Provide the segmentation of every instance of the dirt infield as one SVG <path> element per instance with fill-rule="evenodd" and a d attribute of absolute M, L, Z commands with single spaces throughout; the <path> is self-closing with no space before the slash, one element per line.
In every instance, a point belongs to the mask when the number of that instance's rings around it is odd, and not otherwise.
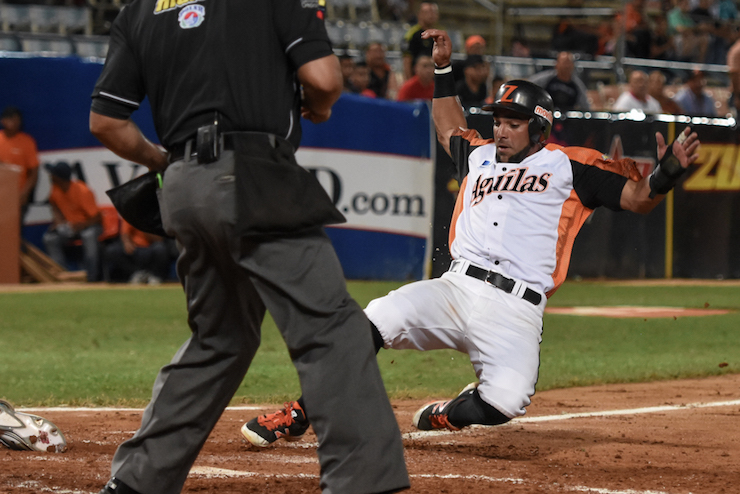
<path fill-rule="evenodd" d="M 404 439 L 407 463 L 412 481 L 411 493 L 561 493 L 580 492 L 606 494 L 740 493 L 740 374 L 712 378 L 642 384 L 611 385 L 548 391 L 536 394 L 526 416 L 507 425 L 490 428 L 478 427 L 455 433 L 422 433 L 411 427 L 411 417 L 422 401 L 393 402 Z M 71 448 L 64 454 L 45 454 L 0 450 L 0 493 L 17 494 L 43 493 L 96 494 L 107 479 L 111 458 L 117 445 L 137 429 L 141 411 L 60 411 L 52 409 L 36 412 L 54 421 L 66 433 Z M 238 432 L 243 420 L 263 411 L 273 411 L 273 405 L 255 410 L 227 410 L 205 446 L 185 486 L 184 493 L 263 493 L 290 494 L 319 492 L 315 437 L 310 431 L 300 443 L 280 443 L 273 447 L 259 450 L 245 444 Z"/>

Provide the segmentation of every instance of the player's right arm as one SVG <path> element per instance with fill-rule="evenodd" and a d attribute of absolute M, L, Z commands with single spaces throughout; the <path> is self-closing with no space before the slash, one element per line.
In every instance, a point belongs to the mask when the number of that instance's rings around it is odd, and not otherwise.
<path fill-rule="evenodd" d="M 467 124 L 460 101 L 456 95 L 437 97 L 436 93 L 432 103 L 432 113 L 438 140 L 448 154 L 450 154 L 450 138 L 454 132 L 460 129 L 467 130 Z M 430 29 L 422 33 L 422 38 L 426 39 L 430 38 L 434 40 L 432 55 L 436 67 L 440 68 L 450 66 L 452 49 L 451 39 L 445 31 L 436 29 Z M 441 75 L 435 75 L 435 85 L 437 84 L 436 80 Z"/>

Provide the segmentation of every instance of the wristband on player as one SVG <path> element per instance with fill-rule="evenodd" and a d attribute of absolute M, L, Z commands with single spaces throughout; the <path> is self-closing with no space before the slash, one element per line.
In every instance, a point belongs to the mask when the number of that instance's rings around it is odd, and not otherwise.
<path fill-rule="evenodd" d="M 668 146 L 664 155 L 649 178 L 649 183 L 651 191 L 648 197 L 654 198 L 656 194 L 667 194 L 676 184 L 678 180 L 687 170 L 687 168 L 682 167 L 679 160 L 673 153 L 672 149 L 673 145 Z M 680 144 L 686 139 L 686 135 L 682 132 L 677 139 Z"/>
<path fill-rule="evenodd" d="M 434 91 L 433 98 L 441 98 L 453 96 L 457 96 L 455 80 L 452 71 L 451 63 L 443 67 L 435 69 L 434 84 Z"/>

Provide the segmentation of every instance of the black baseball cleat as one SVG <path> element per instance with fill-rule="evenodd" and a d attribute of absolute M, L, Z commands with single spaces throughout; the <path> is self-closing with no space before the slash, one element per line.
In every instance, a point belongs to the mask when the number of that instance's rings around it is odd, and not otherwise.
<path fill-rule="evenodd" d="M 124 483 L 117 478 L 113 477 L 108 482 L 102 490 L 97 494 L 141 494 L 140 492 L 135 490 Z"/>
<path fill-rule="evenodd" d="M 282 438 L 291 441 L 296 441 L 300 439 L 309 427 L 310 423 L 300 405 L 297 401 L 292 401 L 284 404 L 284 408 L 271 414 L 262 415 L 251 420 L 242 426 L 241 431 L 242 435 L 252 444 L 259 447 L 265 447 Z"/>
<path fill-rule="evenodd" d="M 434 430 L 447 429 L 459 432 L 460 428 L 453 425 L 449 422 L 449 412 L 457 403 L 468 398 L 474 392 L 478 385 L 477 381 L 466 386 L 454 399 L 445 401 L 441 400 L 428 403 L 418 410 L 413 417 L 413 425 L 420 430 Z"/>

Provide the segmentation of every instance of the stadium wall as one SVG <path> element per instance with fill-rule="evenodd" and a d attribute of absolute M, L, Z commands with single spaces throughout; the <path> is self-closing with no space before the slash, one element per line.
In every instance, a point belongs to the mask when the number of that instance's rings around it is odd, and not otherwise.
<path fill-rule="evenodd" d="M 429 275 L 432 219 L 434 208 L 433 182 L 434 165 L 429 108 L 425 103 L 400 103 L 343 95 L 334 108 L 331 120 L 318 126 L 304 120 L 302 146 L 297 155 L 297 161 L 315 175 L 347 219 L 347 223 L 326 229 L 334 244 L 348 279 L 418 280 Z M 19 107 L 24 115 L 25 130 L 37 140 L 42 165 L 64 161 L 71 165 L 76 176 L 90 184 L 100 205 L 111 204 L 104 191 L 145 172 L 142 166 L 122 160 L 101 146 L 87 130 L 91 91 L 103 65 L 98 61 L 75 58 L 0 58 L 0 107 L 11 105 Z M 41 237 L 52 218 L 48 204 L 49 184 L 48 174 L 41 172 L 24 228 L 24 237 L 41 247 Z M 146 100 L 132 117 L 149 139 L 158 142 L 153 124 L 150 107 Z"/>

